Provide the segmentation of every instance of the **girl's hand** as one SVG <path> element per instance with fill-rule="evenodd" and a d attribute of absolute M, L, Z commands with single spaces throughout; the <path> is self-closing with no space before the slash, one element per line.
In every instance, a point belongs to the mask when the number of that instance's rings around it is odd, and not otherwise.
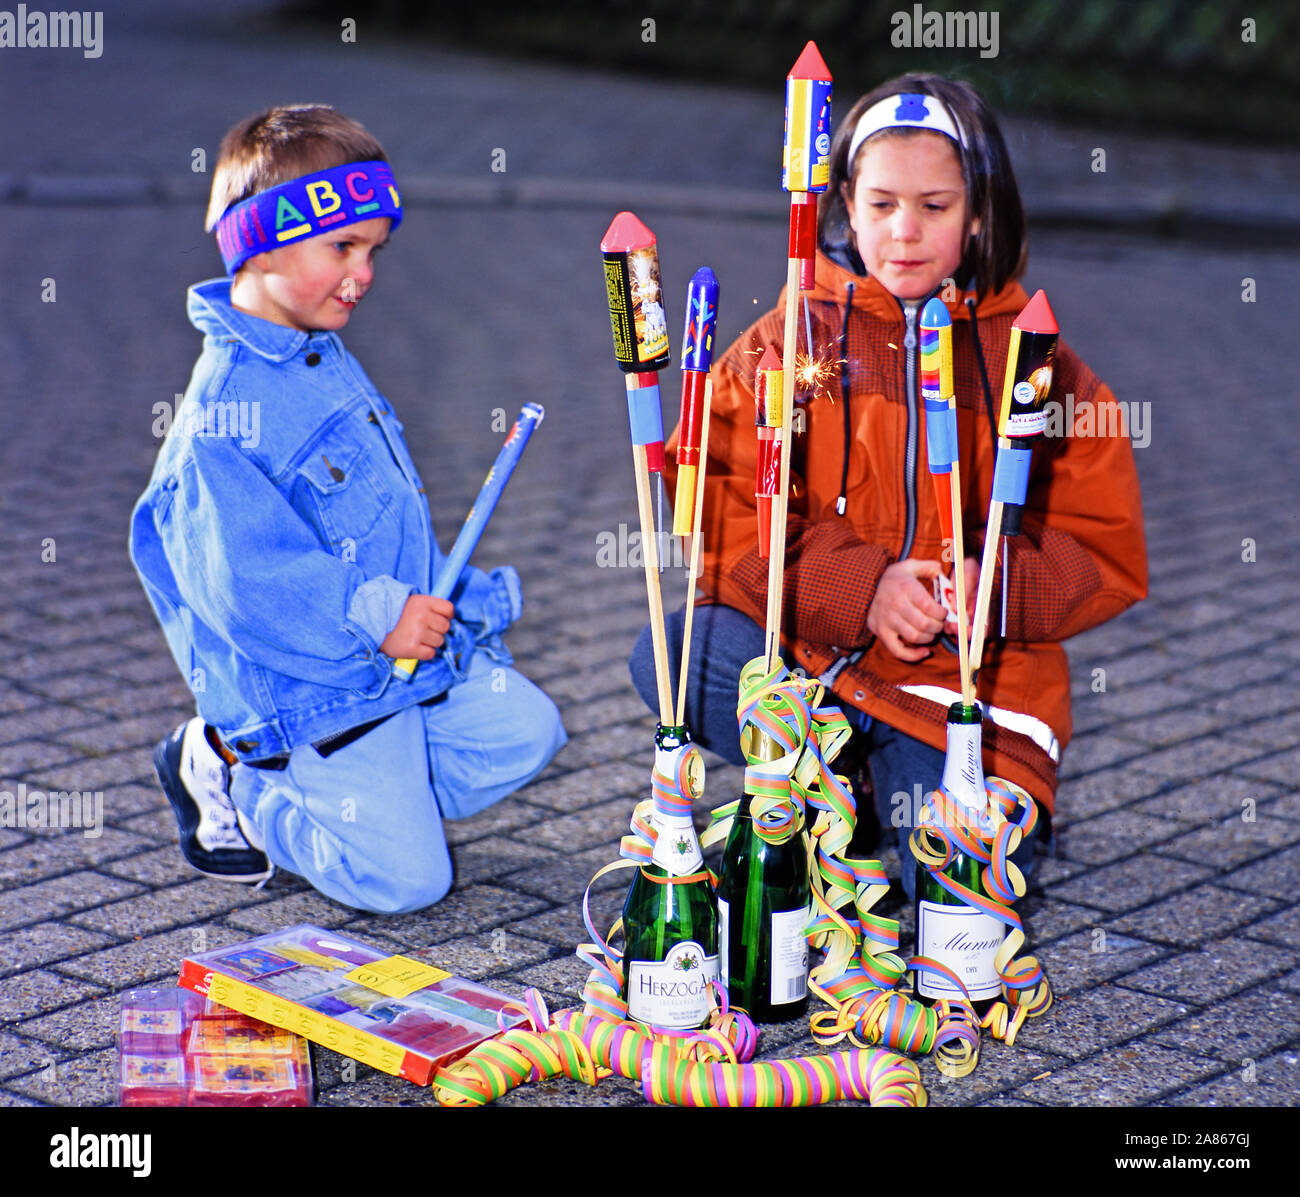
<path fill-rule="evenodd" d="M 883 573 L 867 616 L 868 628 L 891 654 L 903 661 L 917 662 L 929 656 L 931 650 L 919 646 L 931 643 L 943 628 L 944 608 L 932 598 L 930 581 L 943 571 L 939 561 L 909 559 L 889 565 Z"/>
<path fill-rule="evenodd" d="M 396 627 L 386 636 L 380 646 L 382 652 L 396 659 L 411 658 L 428 661 L 432 659 L 444 642 L 455 608 L 449 600 L 413 593 L 408 597 Z"/>
<path fill-rule="evenodd" d="M 967 615 L 966 621 L 968 634 L 972 625 L 976 599 L 976 593 L 979 571 L 979 563 L 976 559 L 968 557 L 964 559 L 964 578 Z M 951 636 L 956 636 L 958 628 L 955 619 L 946 619 L 944 626 L 944 633 Z"/>

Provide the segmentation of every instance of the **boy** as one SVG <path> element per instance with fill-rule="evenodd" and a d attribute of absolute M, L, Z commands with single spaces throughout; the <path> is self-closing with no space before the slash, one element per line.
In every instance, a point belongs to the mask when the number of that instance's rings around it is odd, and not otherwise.
<path fill-rule="evenodd" d="M 567 741 L 557 710 L 546 695 L 514 670 L 500 635 L 521 613 L 521 593 L 514 569 L 466 570 L 450 602 L 427 595 L 440 561 L 424 490 L 392 410 L 336 335 L 374 282 L 374 258 L 402 217 L 400 199 L 382 148 L 364 128 L 326 106 L 278 107 L 239 123 L 223 139 L 208 214 L 230 276 L 191 287 L 187 313 L 205 339 L 184 400 L 186 436 L 168 437 L 132 519 L 131 556 L 200 712 L 156 748 L 154 765 L 180 824 L 181 848 L 189 863 L 208 876 L 261 884 L 278 865 L 299 873 L 330 898 L 371 911 L 394 912 L 423 908 L 447 893 L 452 873 L 440 818 L 467 817 L 530 781 Z M 423 661 L 409 684 L 393 677 L 394 658 Z"/>

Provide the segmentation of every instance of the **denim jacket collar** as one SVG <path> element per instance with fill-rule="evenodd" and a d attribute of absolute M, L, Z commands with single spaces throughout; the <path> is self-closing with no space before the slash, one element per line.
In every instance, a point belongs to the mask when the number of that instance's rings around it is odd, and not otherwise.
<path fill-rule="evenodd" d="M 230 303 L 231 279 L 223 277 L 206 280 L 190 287 L 187 296 L 187 315 L 193 325 L 203 333 L 216 337 L 232 336 L 263 358 L 278 363 L 288 361 L 301 351 L 310 334 L 304 331 L 290 328 L 235 309 Z"/>

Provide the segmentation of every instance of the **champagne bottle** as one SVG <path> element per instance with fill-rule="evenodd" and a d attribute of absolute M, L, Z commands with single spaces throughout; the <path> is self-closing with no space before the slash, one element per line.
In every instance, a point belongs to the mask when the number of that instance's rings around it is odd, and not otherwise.
<path fill-rule="evenodd" d="M 657 833 L 651 862 L 636 870 L 627 894 L 623 914 L 625 941 L 623 994 L 631 1020 L 684 1031 L 705 1025 L 711 1010 L 710 984 L 718 979 L 718 930 L 716 902 L 689 810 L 689 803 L 702 789 L 703 766 L 697 749 L 689 748 L 693 756 L 685 789 L 687 805 L 669 803 L 663 786 L 656 786 L 653 820 Z M 682 750 L 690 744 L 685 727 L 665 727 L 656 734 L 656 772 L 675 778 Z M 672 881 L 696 874 L 690 881 Z"/>
<path fill-rule="evenodd" d="M 781 1022 L 803 1015 L 807 1005 L 808 945 L 804 930 L 809 920 L 810 890 L 807 847 L 802 830 L 780 845 L 767 842 L 755 831 L 750 795 L 744 794 L 724 848 L 718 891 L 721 978 L 727 986 L 730 1004 L 744 1008 L 757 1022 Z M 746 757 L 773 760 L 783 755 L 779 744 L 753 726 L 746 729 L 754 749 Z"/>
<path fill-rule="evenodd" d="M 980 1014 L 1002 993 L 994 958 L 1006 935 L 1006 924 L 949 893 L 918 860 L 916 864 L 916 904 L 917 954 L 943 963 L 964 982 L 971 1003 Z M 986 795 L 982 758 L 982 713 L 978 704 L 969 707 L 959 702 L 950 705 L 947 720 L 947 744 L 942 786 L 956 806 L 959 818 L 985 825 Z M 980 895 L 987 896 L 981 877 L 982 862 L 959 849 L 942 873 L 948 879 Z M 916 976 L 917 997 L 926 1001 L 963 996 L 944 976 L 919 971 Z"/>

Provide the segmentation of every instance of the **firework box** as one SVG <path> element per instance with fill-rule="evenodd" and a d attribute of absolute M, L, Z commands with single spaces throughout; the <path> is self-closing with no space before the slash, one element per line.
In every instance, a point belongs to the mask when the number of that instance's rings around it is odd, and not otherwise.
<path fill-rule="evenodd" d="M 525 1020 L 508 996 L 407 956 L 384 954 L 345 936 L 309 925 L 301 925 L 184 959 L 178 979 L 181 985 L 244 1014 L 298 1034 L 378 1069 L 425 1086 L 437 1070 L 488 1038 Z"/>
<path fill-rule="evenodd" d="M 130 990 L 121 996 L 118 1026 L 118 1099 L 121 1106 L 309 1106 L 313 1096 L 311 1065 L 305 1038 L 223 1007 L 183 988 Z"/>

